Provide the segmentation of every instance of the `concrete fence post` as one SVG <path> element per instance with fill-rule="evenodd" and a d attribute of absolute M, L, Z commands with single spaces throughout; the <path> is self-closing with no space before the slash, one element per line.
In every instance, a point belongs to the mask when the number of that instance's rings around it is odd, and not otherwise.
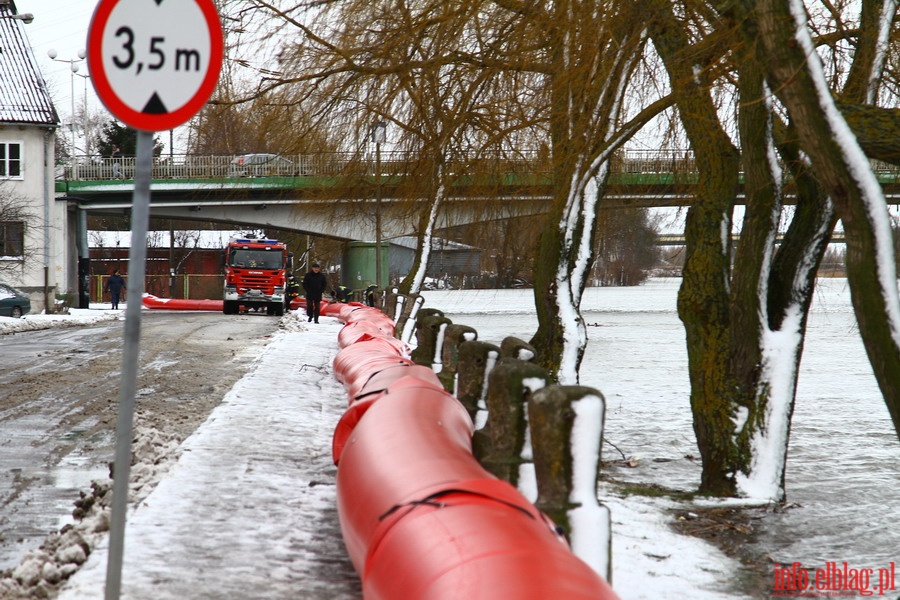
<path fill-rule="evenodd" d="M 420 308 L 416 315 L 416 321 L 417 323 L 422 319 L 426 317 L 433 316 L 438 316 L 443 317 L 445 313 L 437 308 L 424 307 Z"/>
<path fill-rule="evenodd" d="M 611 581 L 611 527 L 609 510 L 597 501 L 597 485 L 605 412 L 605 400 L 599 391 L 585 386 L 562 386 L 554 385 L 542 389 L 534 393 L 527 404 L 538 493 L 536 505 L 566 532 L 573 552 L 588 564 L 600 575 Z"/>
<path fill-rule="evenodd" d="M 533 394 L 547 385 L 548 375 L 544 369 L 535 364 L 512 358 L 501 358 L 489 375 L 486 399 L 487 413 L 487 422 L 484 428 L 476 433 L 480 435 L 473 441 L 474 453 L 484 467 L 496 476 L 519 488 L 530 501 L 534 502 L 537 496 L 530 436 L 528 425 L 528 401 Z"/>
<path fill-rule="evenodd" d="M 384 307 L 387 291 L 383 289 L 371 286 L 365 290 L 361 291 L 360 297 L 357 301 L 377 309 L 384 312 Z"/>
<path fill-rule="evenodd" d="M 532 361 L 537 355 L 536 349 L 529 343 L 518 338 L 510 336 L 503 339 L 501 343 L 501 357 L 507 357 L 525 361 Z"/>
<path fill-rule="evenodd" d="M 440 359 L 440 348 L 439 344 L 446 327 L 451 324 L 451 320 L 440 314 L 433 314 L 417 317 L 416 332 L 416 347 L 411 354 L 411 359 L 417 364 L 438 369 L 435 365 Z"/>
<path fill-rule="evenodd" d="M 397 298 L 397 305 L 393 319 L 395 323 L 395 338 L 408 342 L 411 340 L 415 325 L 415 320 L 417 312 L 424 302 L 424 298 L 417 294 L 399 294 Z"/>
<path fill-rule="evenodd" d="M 395 315 L 398 296 L 398 289 L 395 287 L 384 291 L 380 309 L 385 314 L 393 319 Z"/>
<path fill-rule="evenodd" d="M 455 387 L 459 358 L 459 347 L 461 343 L 477 340 L 477 331 L 469 326 L 449 323 L 445 329 L 442 342 L 439 348 L 441 369 L 437 374 L 446 390 L 452 393 Z"/>
<path fill-rule="evenodd" d="M 481 417 L 486 417 L 486 406 L 485 401 L 487 382 L 487 377 L 499 357 L 500 348 L 494 344 L 475 340 L 464 342 L 459 345 L 458 352 L 457 378 L 454 394 L 467 410 L 477 429 L 482 426 Z"/>

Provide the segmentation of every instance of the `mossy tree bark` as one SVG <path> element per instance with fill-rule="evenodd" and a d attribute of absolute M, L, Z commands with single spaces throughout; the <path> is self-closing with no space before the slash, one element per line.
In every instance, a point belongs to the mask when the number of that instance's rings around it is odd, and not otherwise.
<path fill-rule="evenodd" d="M 686 221 L 686 260 L 677 307 L 686 332 L 694 428 L 702 461 L 700 491 L 711 495 L 760 494 L 781 497 L 788 436 L 805 325 L 817 268 L 835 220 L 817 185 L 810 178 L 768 104 L 764 76 L 751 45 L 736 48 L 732 58 L 740 100 L 738 131 L 743 152 L 740 156 L 722 127 L 705 73 L 696 66 L 704 63 L 690 44 L 686 26 L 676 18 L 668 2 L 656 2 L 650 35 L 668 70 L 684 126 L 695 152 L 700 172 L 698 188 Z M 798 207 L 781 247 L 776 250 L 775 239 L 782 213 L 782 176 L 776 161 L 776 129 L 781 131 L 779 151 L 797 183 Z M 733 247 L 731 215 L 737 198 L 739 166 L 743 166 L 746 209 L 738 241 Z M 757 477 L 779 480 L 778 489 L 739 489 L 739 483 Z M 782 344 L 776 356 L 766 346 L 772 335 L 791 334 L 793 343 Z M 780 458 L 774 463 L 756 464 L 764 444 Z M 777 377 L 771 366 L 788 361 L 790 377 Z M 737 35 L 724 19 L 719 34 Z"/>
<path fill-rule="evenodd" d="M 586 330 L 579 308 L 583 291 L 592 265 L 597 209 L 608 177 L 611 154 L 637 130 L 633 122 L 644 122 L 665 107 L 662 103 L 642 113 L 629 125 L 619 129 L 628 81 L 644 45 L 643 24 L 637 3 L 623 2 L 600 6 L 594 1 L 569 0 L 553 3 L 547 12 L 532 15 L 538 28 L 544 31 L 543 45 L 549 58 L 545 71 L 549 98 L 548 116 L 554 179 L 553 197 L 545 227 L 541 234 L 535 263 L 534 290 L 538 329 L 530 341 L 538 351 L 537 362 L 562 384 L 578 384 L 578 372 L 587 342 Z"/>
<path fill-rule="evenodd" d="M 847 243 L 847 271 L 853 305 L 866 350 L 896 430 L 900 436 L 900 312 L 889 219 L 882 191 L 854 135 L 839 111 L 825 82 L 818 55 L 814 51 L 803 13 L 796 10 L 796 2 L 786 3 L 776 0 L 745 1 L 741 5 L 745 12 L 744 23 L 756 24 L 765 47 L 766 67 L 778 97 L 785 105 L 795 126 L 801 146 L 816 167 L 816 176 L 834 201 L 843 224 Z"/>
<path fill-rule="evenodd" d="M 664 0 L 656 0 L 650 4 L 654 14 L 650 22 L 650 36 L 667 69 L 683 125 L 693 148 L 700 173 L 693 201 L 687 215 L 685 229 L 686 253 L 682 284 L 678 296 L 678 312 L 686 331 L 694 428 L 702 461 L 701 492 L 728 496 L 736 492 L 732 476 L 736 450 L 733 440 L 736 383 L 728 368 L 731 316 L 729 293 L 731 258 L 732 209 L 738 192 L 739 154 L 721 126 L 704 74 L 696 74 L 697 57 L 692 55 L 685 28 L 675 17 L 670 3 Z"/>

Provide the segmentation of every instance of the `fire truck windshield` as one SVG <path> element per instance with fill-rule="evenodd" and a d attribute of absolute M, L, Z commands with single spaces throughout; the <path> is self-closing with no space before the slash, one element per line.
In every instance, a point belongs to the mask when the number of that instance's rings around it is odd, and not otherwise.
<path fill-rule="evenodd" d="M 230 255 L 229 266 L 235 268 L 281 269 L 284 267 L 282 253 L 275 251 L 271 251 L 251 249 L 235 249 Z"/>

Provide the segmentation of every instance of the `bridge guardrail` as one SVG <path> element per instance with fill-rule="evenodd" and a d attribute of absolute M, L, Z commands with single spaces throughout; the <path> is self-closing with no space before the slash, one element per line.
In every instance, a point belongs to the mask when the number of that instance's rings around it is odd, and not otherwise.
<path fill-rule="evenodd" d="M 316 153 L 310 154 L 284 155 L 285 161 L 253 169 L 252 177 L 354 176 L 365 177 L 374 176 L 375 158 L 372 153 Z M 248 175 L 247 171 L 235 168 L 233 155 L 169 155 L 157 156 L 153 162 L 152 178 L 156 180 L 173 179 L 240 179 Z M 688 150 L 626 150 L 616 154 L 612 162 L 612 172 L 624 174 L 658 174 L 697 173 L 697 168 L 693 153 Z M 518 153 L 514 156 L 481 156 L 449 164 L 445 168 L 452 172 L 470 174 L 549 174 L 552 168 L 547 158 L 539 151 Z M 117 171 L 114 163 L 118 163 L 122 179 L 133 179 L 135 158 L 127 157 L 120 159 L 80 156 L 76 156 L 74 161 L 57 165 L 56 179 L 71 181 L 115 180 Z M 413 175 L 426 172 L 430 167 L 420 161 L 418 155 L 405 152 L 392 151 L 380 153 L 381 176 Z M 872 160 L 873 167 L 880 176 L 890 179 L 900 178 L 900 166 Z"/>

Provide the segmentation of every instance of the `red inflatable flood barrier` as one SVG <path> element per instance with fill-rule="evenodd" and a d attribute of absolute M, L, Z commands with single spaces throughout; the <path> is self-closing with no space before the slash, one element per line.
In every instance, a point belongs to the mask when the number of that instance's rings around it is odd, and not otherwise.
<path fill-rule="evenodd" d="M 472 422 L 465 408 L 442 388 L 433 370 L 413 364 L 404 345 L 367 327 L 346 325 L 345 346 L 334 359 L 335 375 L 348 392 L 350 405 L 335 430 L 332 451 L 337 470 L 337 501 L 343 537 L 350 557 L 361 579 L 366 600 L 514 599 L 519 600 L 573 599 L 598 600 L 617 598 L 605 580 L 572 553 L 551 522 L 515 488 L 484 470 L 471 453 Z M 343 307 L 338 316 L 343 322 L 358 323 L 369 315 L 378 324 L 384 315 L 375 309 Z"/>
<path fill-rule="evenodd" d="M 174 310 L 215 311 L 222 312 L 223 308 L 223 300 L 199 299 L 182 299 L 162 298 L 149 294 L 143 294 L 142 303 L 145 308 L 151 309 Z M 291 301 L 290 310 L 296 310 L 301 308 L 305 309 L 306 305 L 304 298 L 296 298 Z M 326 301 L 322 301 L 322 312 L 324 312 Z"/>
<path fill-rule="evenodd" d="M 223 300 L 201 300 L 181 299 L 161 298 L 148 294 L 144 294 L 142 301 L 143 306 L 149 309 L 180 310 L 223 311 Z"/>

